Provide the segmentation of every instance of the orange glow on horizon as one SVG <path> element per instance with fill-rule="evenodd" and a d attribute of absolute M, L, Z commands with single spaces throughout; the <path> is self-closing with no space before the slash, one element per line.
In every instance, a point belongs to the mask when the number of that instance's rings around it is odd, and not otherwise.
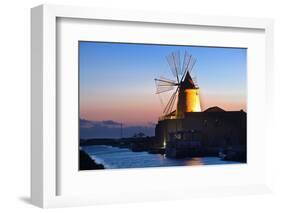
<path fill-rule="evenodd" d="M 80 104 L 80 118 L 94 121 L 111 120 L 123 123 L 127 125 L 144 125 L 151 122 L 157 123 L 159 118 L 163 115 L 163 108 L 162 108 L 158 98 L 153 94 L 147 98 L 141 97 L 135 101 L 132 99 L 126 99 L 126 101 L 118 100 L 111 103 L 103 102 L 102 101 L 96 102 L 96 99 L 91 99 L 86 102 Z M 203 111 L 211 107 L 217 106 L 227 111 L 238 111 L 242 109 L 245 111 L 247 110 L 245 100 L 236 98 L 216 96 L 205 95 L 201 93 L 196 95 L 196 89 L 194 90 L 190 90 L 187 95 L 192 100 L 190 105 L 187 110 L 190 112 L 197 112 Z"/>

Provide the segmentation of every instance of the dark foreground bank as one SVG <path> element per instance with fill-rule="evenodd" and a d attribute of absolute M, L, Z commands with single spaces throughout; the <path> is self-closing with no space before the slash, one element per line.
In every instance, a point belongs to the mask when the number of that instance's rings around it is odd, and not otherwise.
<path fill-rule="evenodd" d="M 80 150 L 79 153 L 79 170 L 87 170 L 100 169 L 104 169 L 104 166 L 101 164 L 96 163 L 95 161 L 91 159 L 91 158 L 87 153 L 82 150 Z"/>

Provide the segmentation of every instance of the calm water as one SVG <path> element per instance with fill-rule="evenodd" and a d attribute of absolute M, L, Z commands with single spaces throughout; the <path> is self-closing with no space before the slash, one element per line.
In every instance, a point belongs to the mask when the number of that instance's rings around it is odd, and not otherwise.
<path fill-rule="evenodd" d="M 179 166 L 209 165 L 226 164 L 233 164 L 238 162 L 223 161 L 216 157 L 189 158 L 181 159 L 171 159 L 167 158 L 163 155 L 159 154 L 150 154 L 147 152 L 133 152 L 128 149 L 122 149 L 115 147 L 100 145 L 96 145 L 90 146 L 83 147 L 83 150 L 87 152 L 91 157 L 93 159 L 98 163 L 103 164 L 106 168 L 110 169 L 119 168 L 133 168 L 156 167 Z"/>

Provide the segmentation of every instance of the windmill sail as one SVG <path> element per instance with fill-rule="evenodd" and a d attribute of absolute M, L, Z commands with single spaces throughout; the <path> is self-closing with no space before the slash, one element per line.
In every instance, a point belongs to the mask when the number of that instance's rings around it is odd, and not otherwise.
<path fill-rule="evenodd" d="M 177 83 L 171 80 L 161 77 L 162 78 L 156 79 L 155 80 L 156 87 L 157 89 L 156 94 L 158 94 L 169 91 L 174 89 L 174 86 L 178 85 L 177 84 Z"/>
<path fill-rule="evenodd" d="M 175 102 L 177 98 L 177 94 L 178 90 L 176 90 L 172 95 L 170 99 L 169 100 L 169 101 L 164 110 L 164 114 L 167 115 L 171 113 L 173 109 Z"/>
<path fill-rule="evenodd" d="M 174 52 L 170 54 L 166 58 L 170 68 L 173 75 L 176 79 L 172 80 L 162 77 L 158 79 L 155 79 L 156 87 L 156 93 L 159 94 L 167 92 L 176 89 L 172 94 L 167 103 L 164 109 L 164 115 L 167 116 L 173 112 L 174 108 L 175 102 L 177 102 L 176 113 L 175 113 L 177 117 L 183 117 L 186 112 L 190 112 L 201 111 L 200 102 L 198 94 L 198 88 L 196 84 L 191 75 L 191 73 L 196 62 L 196 59 L 194 58 L 186 52 L 183 57 L 182 64 L 179 50 L 178 52 Z"/>
<path fill-rule="evenodd" d="M 180 58 L 180 53 L 178 52 L 175 52 L 171 53 L 171 54 L 167 56 L 167 61 L 174 76 L 174 77 L 178 78 L 177 79 L 178 84 L 180 82 L 179 80 L 179 76 L 182 75 L 182 72 Z"/>

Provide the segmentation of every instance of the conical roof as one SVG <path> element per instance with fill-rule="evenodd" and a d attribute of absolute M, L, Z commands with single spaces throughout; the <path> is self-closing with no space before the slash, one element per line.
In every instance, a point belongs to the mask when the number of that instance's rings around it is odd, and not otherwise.
<path fill-rule="evenodd" d="M 182 83 L 181 81 L 181 87 L 184 89 L 193 89 L 197 88 L 195 85 L 195 84 L 189 72 L 187 72 L 185 77 L 183 81 Z"/>

